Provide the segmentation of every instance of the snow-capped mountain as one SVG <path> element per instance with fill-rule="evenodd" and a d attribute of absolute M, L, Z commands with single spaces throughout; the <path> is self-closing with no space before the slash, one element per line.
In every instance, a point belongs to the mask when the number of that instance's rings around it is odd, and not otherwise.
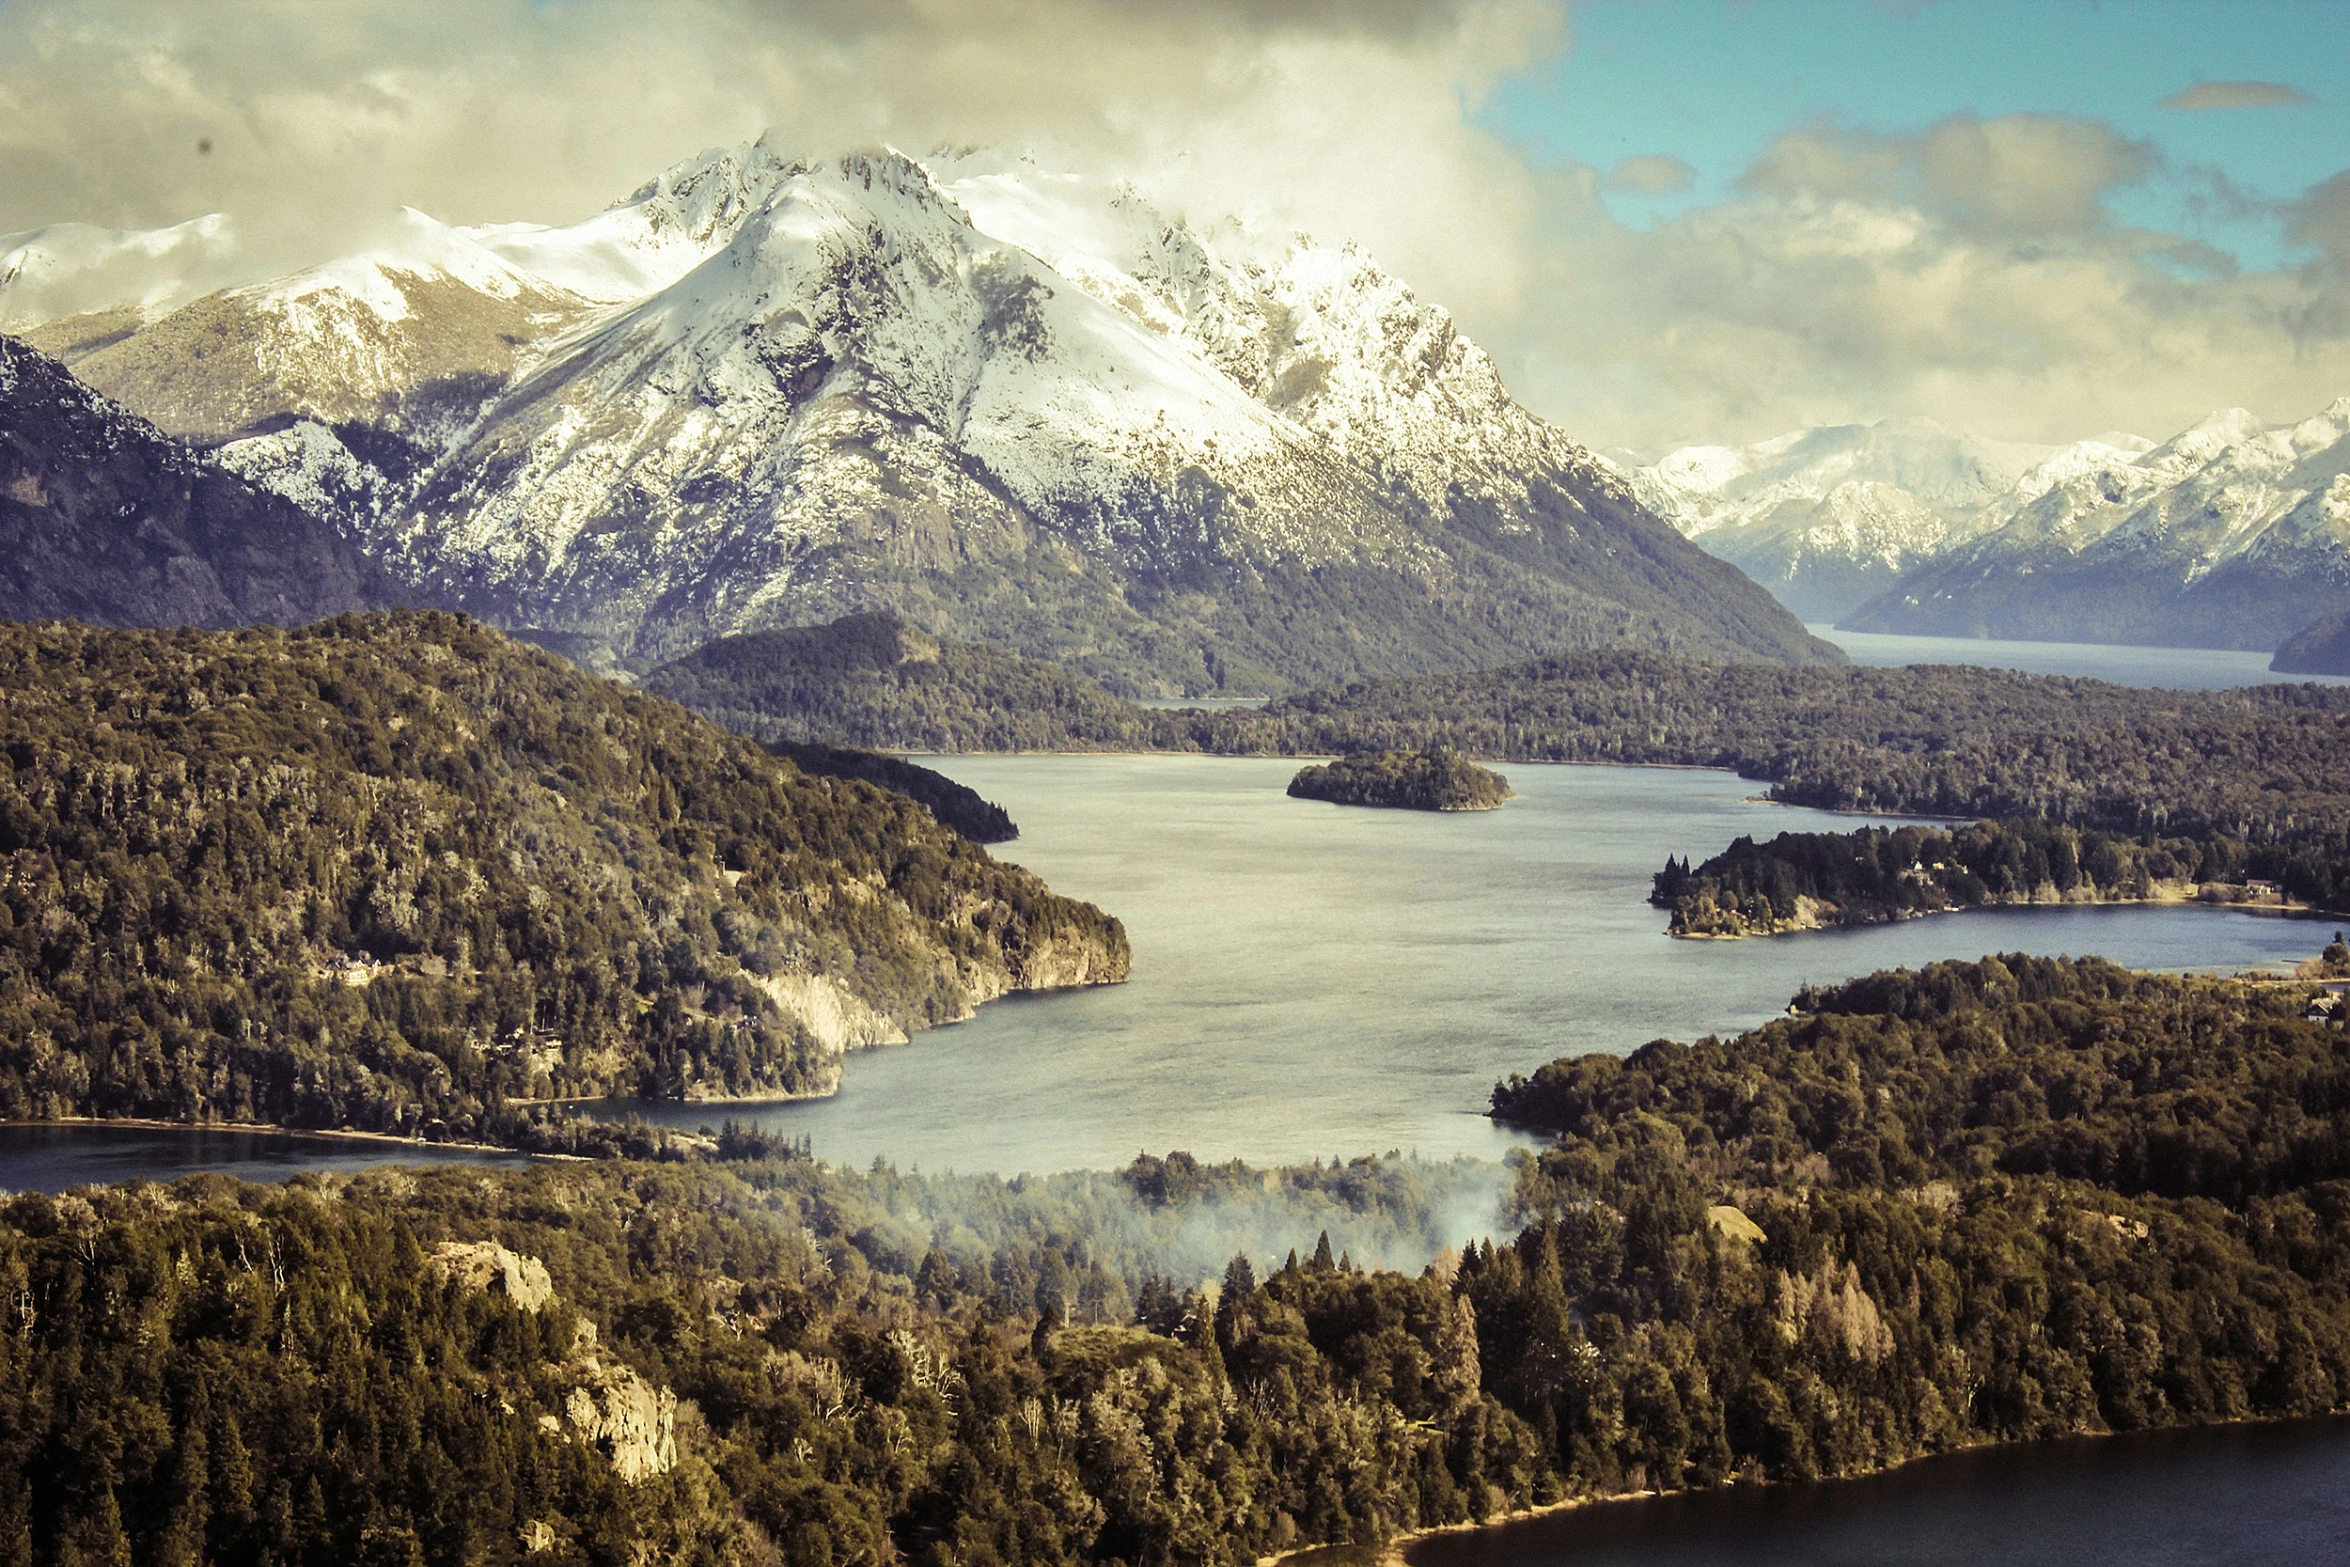
<path fill-rule="evenodd" d="M 1737 564 L 1808 621 L 1831 621 L 1881 592 L 1909 572 L 1999 524 L 1999 508 L 2021 493 L 2035 494 L 2082 464 L 2128 456 L 2148 444 L 2119 436 L 2061 449 L 1985 440 L 1921 419 L 1806 429 L 1743 447 L 1687 447 L 1629 475 L 1640 499 L 1711 553 Z"/>
<path fill-rule="evenodd" d="M 1496 661 L 1553 648 L 1625 642 L 1729 657 L 1832 657 L 1744 577 L 1694 549 L 1642 507 L 1614 470 L 1511 401 L 1485 353 L 1359 250 L 1163 213 L 1132 188 L 976 155 L 921 162 L 887 151 L 804 161 L 759 144 L 692 159 L 583 224 L 449 229 L 415 214 L 398 244 L 287 279 L 204 298 L 104 343 L 54 342 L 92 382 L 176 430 L 229 443 L 222 460 L 335 516 L 396 572 L 497 622 L 596 642 L 629 659 L 679 652 L 711 636 L 886 607 L 934 630 L 1066 659 L 1132 690 L 1274 689 L 1335 677 Z"/>
<path fill-rule="evenodd" d="M 69 222 L 0 237 L 0 331 L 15 332 L 32 325 L 85 313 L 128 313 L 134 319 L 158 315 L 205 294 L 252 279 L 228 216 L 212 213 L 159 230 L 127 231 Z"/>
<path fill-rule="evenodd" d="M 2068 464 L 2046 464 L 1991 511 L 1989 529 L 1841 620 L 1854 630 L 2264 649 L 2350 598 L 2350 397 L 2301 422 L 2268 426 L 2242 408 L 2216 412 L 2162 445 L 2140 452 L 2076 453 Z"/>

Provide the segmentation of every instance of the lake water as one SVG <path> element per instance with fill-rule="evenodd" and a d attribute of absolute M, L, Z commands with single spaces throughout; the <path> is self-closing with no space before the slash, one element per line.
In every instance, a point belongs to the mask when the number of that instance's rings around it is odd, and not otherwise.
<path fill-rule="evenodd" d="M 1809 632 L 1840 647 L 1857 665 L 1902 666 L 1913 664 L 1961 664 L 2045 674 L 2085 677 L 2131 686 L 2202 690 L 2266 683 L 2350 684 L 2350 677 L 2271 674 L 2267 667 L 2271 654 L 2259 652 L 2078 643 L 2010 641 L 1852 632 L 1812 623 Z"/>
<path fill-rule="evenodd" d="M 1881 1476 L 1811 1485 L 1753 1488 L 1606 1504 L 1415 1544 L 1405 1554 L 1412 1567 L 1978 1567 L 2304 1567 L 2350 1560 L 2350 1420 L 2331 1419 L 2035 1444 L 1933 1458 Z"/>
<path fill-rule="evenodd" d="M 356 1139 L 240 1131 L 93 1125 L 17 1125 L 0 1125 L 0 1192 L 25 1190 L 59 1192 L 77 1185 L 111 1183 L 137 1178 L 165 1181 L 208 1170 L 251 1181 L 281 1181 L 304 1170 L 348 1171 L 386 1163 L 515 1162 L 523 1156 Z"/>
<path fill-rule="evenodd" d="M 1498 812 L 1451 815 L 1347 808 L 1286 798 L 1296 761 L 1189 757 L 1033 756 L 924 759 L 1009 809 L 1023 836 L 999 851 L 1125 919 L 1136 958 L 1128 985 L 993 1003 L 970 1022 L 918 1036 L 910 1046 L 851 1058 L 837 1098 L 782 1106 L 656 1106 L 650 1118 L 691 1127 L 732 1113 L 811 1140 L 822 1159 L 1006 1172 L 1120 1166 L 1144 1149 L 1269 1163 L 1388 1150 L 1495 1157 L 1519 1139 L 1481 1117 L 1495 1079 L 1564 1055 L 1746 1028 L 1779 1013 L 1802 984 L 1997 950 L 2106 955 L 2134 966 L 2238 968 L 2314 956 L 2332 927 L 2208 908 L 2085 908 L 1964 913 L 1863 930 L 1733 942 L 1672 942 L 1645 894 L 1668 852 L 1703 858 L 1738 836 L 1801 828 L 1849 829 L 1856 820 L 1757 802 L 1754 784 L 1719 771 L 1520 765 L 1506 769 L 1521 798 Z"/>

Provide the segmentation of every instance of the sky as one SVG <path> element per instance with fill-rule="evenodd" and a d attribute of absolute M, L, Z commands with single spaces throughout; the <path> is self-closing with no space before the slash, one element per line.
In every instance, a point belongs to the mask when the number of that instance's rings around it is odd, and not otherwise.
<path fill-rule="evenodd" d="M 0 0 L 0 235 L 64 221 L 146 228 L 225 211 L 224 275 L 264 274 L 366 245 L 408 204 L 449 222 L 565 221 L 601 208 L 678 159 L 763 132 L 816 156 L 864 145 L 1009 145 L 1069 167 L 1122 174 L 1197 219 L 1235 211 L 1360 243 L 1491 350 L 1520 399 L 1592 445 L 1649 457 L 1686 443 L 1750 441 L 1811 424 L 1922 417 L 2002 439 L 2055 443 L 2121 429 L 2161 439 L 2219 406 L 2290 420 L 2350 392 L 2350 5 L 2318 0 L 1000 0 L 210 0 Z"/>

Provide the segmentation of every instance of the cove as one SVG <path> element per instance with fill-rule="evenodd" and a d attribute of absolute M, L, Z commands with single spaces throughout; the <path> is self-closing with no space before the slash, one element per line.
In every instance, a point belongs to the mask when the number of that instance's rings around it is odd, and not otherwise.
<path fill-rule="evenodd" d="M 1459 815 L 1347 808 L 1285 797 L 1297 760 L 1087 754 L 924 758 L 1009 809 L 1024 835 L 998 852 L 1125 919 L 1135 954 L 1134 979 L 1118 987 L 992 1002 L 972 1020 L 848 1062 L 842 1093 L 829 1100 L 747 1106 L 605 1103 L 598 1110 L 691 1127 L 735 1115 L 810 1141 L 820 1159 L 1004 1173 L 1121 1166 L 1142 1150 L 1274 1164 L 1390 1150 L 1494 1158 L 1522 1140 L 1482 1118 L 1491 1084 L 1560 1055 L 1743 1030 L 1780 1013 L 1796 989 L 1885 968 L 2005 950 L 2103 955 L 2136 967 L 2238 969 L 2314 956 L 2332 926 L 2204 907 L 2088 907 L 1968 912 L 1880 927 L 1735 942 L 1672 942 L 1645 895 L 1668 853 L 1703 858 L 1741 834 L 1850 829 L 1857 819 L 1757 802 L 1758 785 L 1721 771 L 1519 764 L 1504 768 L 1520 798 L 1499 811 Z"/>

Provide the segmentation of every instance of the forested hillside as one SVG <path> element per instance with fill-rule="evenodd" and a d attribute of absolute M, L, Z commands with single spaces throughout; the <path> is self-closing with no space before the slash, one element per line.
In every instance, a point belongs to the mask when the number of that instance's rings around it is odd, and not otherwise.
<path fill-rule="evenodd" d="M 645 675 L 642 686 L 701 712 L 726 727 L 765 740 L 935 752 L 1117 749 L 1148 749 L 1152 744 L 1152 714 L 1068 669 L 985 645 L 935 637 L 884 613 L 850 615 L 834 622 L 718 639 Z"/>
<path fill-rule="evenodd" d="M 1862 828 L 1850 833 L 1784 833 L 1760 844 L 1745 836 L 1696 867 L 1673 857 L 1655 879 L 1651 902 L 1672 910 L 1672 935 L 1729 937 L 1880 923 L 1914 915 L 2000 905 L 2199 899 L 2212 902 L 2278 906 L 2282 891 L 2247 875 L 2248 849 L 2238 839 L 2139 837 L 2024 820 L 1939 827 Z"/>
<path fill-rule="evenodd" d="M 0 1115 L 252 1120 L 458 1136 L 518 1137 L 515 1101 L 605 1093 L 705 1096 L 831 1092 L 845 1052 L 955 1018 L 1005 990 L 1121 979 L 1128 959 L 1119 924 L 947 832 L 908 799 L 858 781 L 816 778 L 659 698 L 628 692 L 454 615 L 404 612 L 333 619 L 299 631 L 111 632 L 64 624 L 0 629 Z"/>
<path fill-rule="evenodd" d="M 2333 1410 L 2350 1402 L 2350 1087 L 2339 1030 L 2305 1018 L 2309 992 L 2130 974 L 2107 965 L 2012 958 L 1884 975 L 1797 999 L 1802 1014 L 1740 1038 L 1560 1062 L 1496 1090 L 1496 1110 L 1559 1138 L 1519 1173 L 1511 1240 L 1439 1253 L 1447 1223 L 1484 1227 L 1477 1167 L 1376 1159 L 1272 1172 L 1145 1156 L 1122 1173 L 1011 1180 L 832 1171 L 732 1128 L 698 1160 L 309 1176 L 278 1189 L 202 1177 L 0 1205 L 0 1500 L 0 1560 L 189 1562 L 1244 1563 L 1290 1545 L 1376 1538 L 1561 1497 L 1851 1473 L 1973 1443 Z"/>

